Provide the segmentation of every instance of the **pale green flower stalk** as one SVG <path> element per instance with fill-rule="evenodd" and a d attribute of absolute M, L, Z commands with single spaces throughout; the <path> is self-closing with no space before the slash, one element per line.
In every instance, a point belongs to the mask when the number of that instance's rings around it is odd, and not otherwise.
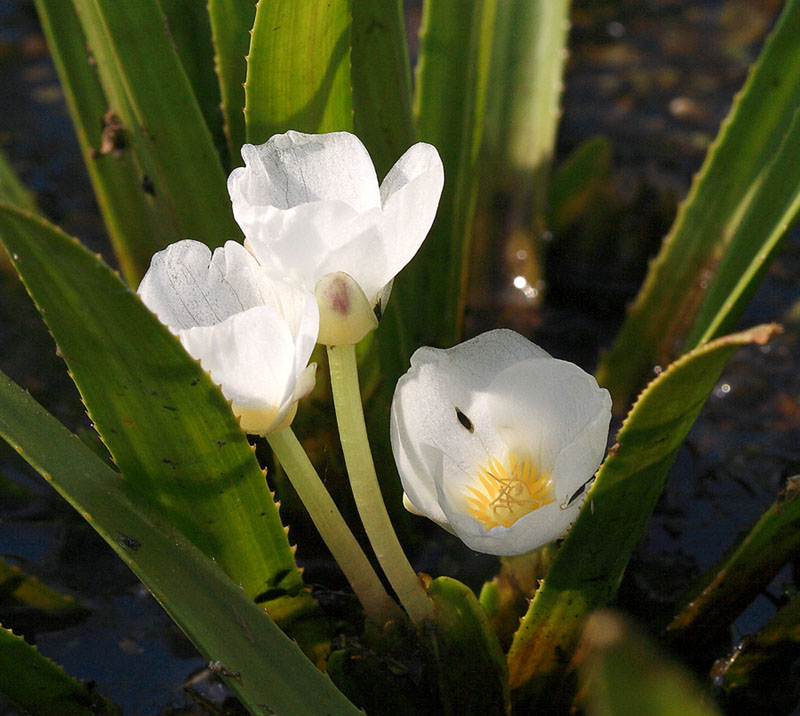
<path fill-rule="evenodd" d="M 401 616 L 401 612 L 389 596 L 318 475 L 307 454 L 291 429 L 287 428 L 266 435 L 267 439 L 323 539 L 348 580 L 354 592 L 364 608 L 367 617 L 380 626 Z"/>
<path fill-rule="evenodd" d="M 373 549 L 389 581 L 412 621 L 417 624 L 432 615 L 434 605 L 427 595 L 424 587 L 408 561 L 395 533 L 383 501 L 368 440 L 364 418 L 357 372 L 357 365 L 354 345 L 328 346 L 328 354 L 334 402 L 342 447 L 356 505 Z"/>

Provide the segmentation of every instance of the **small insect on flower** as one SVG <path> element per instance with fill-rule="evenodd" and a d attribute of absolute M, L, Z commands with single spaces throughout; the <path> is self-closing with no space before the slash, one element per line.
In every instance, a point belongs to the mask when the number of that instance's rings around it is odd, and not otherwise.
<path fill-rule="evenodd" d="M 493 330 L 450 349 L 421 348 L 412 355 L 410 370 L 398 381 L 391 409 L 392 447 L 405 492 L 404 503 L 410 511 L 430 518 L 455 534 L 476 551 L 501 555 L 523 554 L 565 534 L 576 517 L 585 496 L 584 485 L 591 479 L 605 454 L 612 401 L 607 391 L 599 387 L 594 378 L 572 363 L 556 359 L 514 331 Z"/>

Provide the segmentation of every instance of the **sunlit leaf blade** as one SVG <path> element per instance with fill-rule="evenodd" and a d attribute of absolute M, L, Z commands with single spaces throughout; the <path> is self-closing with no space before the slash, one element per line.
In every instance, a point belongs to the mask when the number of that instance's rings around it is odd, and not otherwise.
<path fill-rule="evenodd" d="M 292 129 L 307 132 L 352 131 L 352 95 L 350 79 L 350 55 L 351 15 L 350 0 L 273 0 L 258 3 L 247 63 L 245 91 L 245 116 L 247 141 L 256 144 L 266 142 L 272 135 Z"/>
<path fill-rule="evenodd" d="M 145 191 L 144 172 L 138 164 L 129 146 L 115 148 L 115 138 L 110 130 L 104 130 L 104 120 L 110 107 L 87 48 L 87 42 L 72 0 L 35 0 L 43 32 L 56 67 L 94 192 L 122 272 L 130 284 L 135 285 L 147 269 L 152 254 L 182 237 L 174 223 L 160 218 L 158 208 L 160 200 Z M 125 141 L 120 134 L 117 145 Z"/>
<path fill-rule="evenodd" d="M 295 592 L 303 585 L 262 470 L 220 391 L 172 335 L 105 264 L 76 241 L 43 220 L 4 207 L 0 211 L 0 234 L 23 280 L 48 325 L 78 387 L 94 423 L 134 493 L 162 511 L 200 549 L 215 560 L 252 597 L 267 591 L 284 590 Z"/>
<path fill-rule="evenodd" d="M 221 108 L 220 85 L 214 69 L 214 48 L 212 42 L 208 7 L 208 0 L 158 0 L 167 19 L 169 32 L 206 124 L 218 149 L 223 148 L 225 144 Z"/>
<path fill-rule="evenodd" d="M 147 177 L 146 187 L 161 220 L 170 225 L 178 238 L 191 237 L 214 247 L 241 235 L 233 219 L 226 187 L 226 177 L 215 145 L 169 33 L 164 31 L 166 20 L 157 0 L 138 0 L 134 2 L 118 2 L 114 0 L 73 0 L 111 110 L 119 117 L 122 133 L 129 144 L 143 175 Z"/>
<path fill-rule="evenodd" d="M 0 372 L 0 434 L 72 504 L 137 575 L 253 714 L 289 714 L 300 716 L 359 713 L 334 687 L 328 678 L 308 661 L 294 642 L 284 635 L 262 610 L 207 557 L 179 532 L 173 522 L 154 515 L 127 481 L 123 480 L 29 396 Z"/>
<path fill-rule="evenodd" d="M 554 153 L 556 132 L 561 113 L 560 109 L 571 0 L 508 0 L 498 4 L 486 115 L 485 147 L 511 170 L 527 174 L 530 182 L 531 202 L 534 213 L 542 214 L 545 210 L 547 193 L 547 178 Z"/>
<path fill-rule="evenodd" d="M 420 344 L 451 345 L 459 340 L 466 289 L 466 274 L 469 261 L 471 228 L 478 178 L 478 157 L 482 133 L 494 23 L 497 0 L 427 0 L 424 5 L 414 100 L 414 116 L 418 139 L 436 145 L 444 164 L 445 186 L 434 225 L 417 256 L 395 281 L 392 300 L 407 309 L 404 319 L 409 329 L 411 351 Z M 402 362 L 406 365 L 409 356 L 405 355 Z"/>
<path fill-rule="evenodd" d="M 606 604 L 614 595 L 632 552 L 641 535 L 662 490 L 667 473 L 681 444 L 718 379 L 728 357 L 740 346 L 753 343 L 762 345 L 781 330 L 775 324 L 761 326 L 715 340 L 680 358 L 652 381 L 639 397 L 618 434 L 617 443 L 601 467 L 577 519 L 563 543 L 517 632 L 508 654 L 512 695 L 535 710 L 550 693 L 558 690 L 577 639 L 579 626 L 586 613 Z"/>
<path fill-rule="evenodd" d="M 690 190 L 634 304 L 613 347 L 598 369 L 598 380 L 611 390 L 618 411 L 624 409 L 634 392 L 655 365 L 664 365 L 680 351 L 687 335 L 695 324 L 694 340 L 704 334 L 729 292 L 738 310 L 742 297 L 752 288 L 751 279 L 757 278 L 776 238 L 781 235 L 794 212 L 800 168 L 782 153 L 796 150 L 795 116 L 800 105 L 800 0 L 788 0 L 774 30 L 736 101 Z M 707 295 L 710 302 L 699 325 L 697 315 Z M 725 273 L 713 279 L 723 260 Z M 726 312 L 728 323 L 736 313 Z M 736 284 L 746 274 L 744 286 Z M 707 294 L 713 285 L 715 296 Z M 776 171 L 780 163 L 783 173 Z"/>
<path fill-rule="evenodd" d="M 668 659 L 645 637 L 612 612 L 602 611 L 594 614 L 589 618 L 583 631 L 579 649 L 581 653 L 581 704 L 588 716 L 630 716 L 637 714 L 652 716 L 721 716 L 709 694 L 704 694 L 687 669 Z"/>
<path fill-rule="evenodd" d="M 41 654 L 35 647 L 25 642 L 23 638 L 0 626 L 0 701 L 6 699 L 31 716 L 116 716 L 121 714 L 120 708 L 100 695 L 94 687 L 85 685 L 67 674 L 61 668 Z"/>
<path fill-rule="evenodd" d="M 541 264 L 542 238 L 545 234 L 549 175 L 555 148 L 556 129 L 559 119 L 571 0 L 506 0 L 497 4 L 497 9 L 481 159 L 478 219 L 470 289 L 477 296 L 496 289 L 497 281 L 508 286 L 520 275 L 534 291 L 512 291 L 506 311 L 511 313 L 541 298 L 542 273 Z M 486 264 L 494 258 L 500 265 L 495 272 L 486 272 Z M 493 274 L 494 287 L 488 283 L 488 274 Z M 504 208 L 498 218 L 498 207 Z"/>
<path fill-rule="evenodd" d="M 761 280 L 784 236 L 794 221 L 800 208 L 800 100 L 798 108 L 774 161 L 765 168 L 754 184 L 752 197 L 730 242 L 730 247 L 722 258 L 716 272 L 709 281 L 708 289 L 686 342 L 686 350 L 719 335 L 733 326 Z"/>
<path fill-rule="evenodd" d="M 784 564 L 796 555 L 800 540 L 800 476 L 790 477 L 786 488 L 779 496 L 775 503 L 767 509 L 750 531 L 711 567 L 684 597 L 675 617 L 667 628 L 666 636 L 674 644 L 681 644 L 690 649 L 692 640 L 711 640 L 731 623 L 760 592 L 768 585 Z"/>
<path fill-rule="evenodd" d="M 229 154 L 232 164 L 238 164 L 241 146 L 245 143 L 245 125 L 244 112 L 245 100 L 244 85 L 247 65 L 246 58 L 250 44 L 250 32 L 254 23 L 256 8 L 255 0 L 245 2 L 241 0 L 208 0 L 208 8 L 215 54 L 215 65 L 218 78 L 225 135 L 227 140 Z"/>
<path fill-rule="evenodd" d="M 800 698 L 800 682 L 797 678 L 796 666 L 800 657 L 800 596 L 795 595 L 759 632 L 742 640 L 727 659 L 718 661 L 712 671 L 713 684 L 722 690 L 731 714 L 746 714 L 753 713 L 776 714 L 793 713 Z"/>
<path fill-rule="evenodd" d="M 68 626 L 86 617 L 88 610 L 71 596 L 60 593 L 42 583 L 39 579 L 24 572 L 19 568 L 0 558 L 0 622 L 25 633 L 30 633 Z"/>
<path fill-rule="evenodd" d="M 437 663 L 440 696 L 442 703 L 442 713 L 456 716 L 506 714 L 509 706 L 508 673 L 504 655 L 484 610 L 471 590 L 456 580 L 448 577 L 439 577 L 430 584 L 427 594 L 434 600 L 435 610 L 433 621 L 421 627 L 423 635 L 431 643 Z"/>
<path fill-rule="evenodd" d="M 351 71 L 355 132 L 364 143 L 371 155 L 379 178 L 383 178 L 395 162 L 414 141 L 411 107 L 411 79 L 408 48 L 406 39 L 402 0 L 353 0 Z"/>

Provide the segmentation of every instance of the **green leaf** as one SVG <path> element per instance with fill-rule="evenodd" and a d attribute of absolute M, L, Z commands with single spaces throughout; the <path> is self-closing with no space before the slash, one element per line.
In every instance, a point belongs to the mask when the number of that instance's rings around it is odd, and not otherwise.
<path fill-rule="evenodd" d="M 94 192 L 122 272 L 129 284 L 136 285 L 148 267 L 152 254 L 182 237 L 173 222 L 161 220 L 158 206 L 163 200 L 146 193 L 143 182 L 145 172 L 139 165 L 130 148 L 120 146 L 125 137 L 104 126 L 110 124 L 109 103 L 87 50 L 87 42 L 72 0 L 35 0 L 43 32 L 58 73 Z"/>
<path fill-rule="evenodd" d="M 0 201 L 30 212 L 36 213 L 38 209 L 34 196 L 22 183 L 8 160 L 4 152 L 0 150 Z"/>
<path fill-rule="evenodd" d="M 36 578 L 25 573 L 17 567 L 0 558 L 0 621 L 12 625 L 19 631 L 41 631 L 68 626 L 80 621 L 87 616 L 88 610 L 72 597 L 55 591 Z"/>
<path fill-rule="evenodd" d="M 546 210 L 549 169 L 554 155 L 556 131 L 561 112 L 560 106 L 571 0 L 507 0 L 498 4 L 486 119 L 484 143 L 488 155 L 506 176 L 502 188 L 508 190 L 514 174 L 525 178 L 525 193 L 534 216 L 541 218 Z"/>
<path fill-rule="evenodd" d="M 158 0 L 167 19 L 169 32 L 206 124 L 218 149 L 224 148 L 223 119 L 220 106 L 221 102 L 220 87 L 214 65 L 214 48 L 212 42 L 208 5 L 208 0 Z"/>
<path fill-rule="evenodd" d="M 794 221 L 800 207 L 800 103 L 774 160 L 766 167 L 756 180 L 751 199 L 730 241 L 729 246 L 712 278 L 685 345 L 685 350 L 712 339 L 733 326 L 763 277 L 783 238 Z"/>
<path fill-rule="evenodd" d="M 549 221 L 553 232 L 557 234 L 576 221 L 592 198 L 598 195 L 609 172 L 612 152 L 609 140 L 601 135 L 589 139 L 578 145 L 557 168 L 549 185 Z"/>
<path fill-rule="evenodd" d="M 238 164 L 240 150 L 245 141 L 245 121 L 244 114 L 245 98 L 244 85 L 247 65 L 246 58 L 250 44 L 250 31 L 253 27 L 256 10 L 256 0 L 208 0 L 208 9 L 215 52 L 215 65 L 218 76 L 221 99 L 221 108 L 224 121 L 224 130 L 228 145 L 228 153 L 233 164 Z"/>
<path fill-rule="evenodd" d="M 435 603 L 434 618 L 420 627 L 424 638 L 431 644 L 438 666 L 439 690 L 443 714 L 455 716 L 507 714 L 509 709 L 508 668 L 500 645 L 484 610 L 471 590 L 457 580 L 447 577 L 439 577 L 428 586 L 428 594 Z"/>
<path fill-rule="evenodd" d="M 714 684 L 720 688 L 728 704 L 735 705 L 737 713 L 762 713 L 787 714 L 794 710 L 800 697 L 800 683 L 796 676 L 797 661 L 800 657 L 800 596 L 796 595 L 758 632 L 746 638 L 738 644 L 727 659 L 721 659 L 715 664 L 711 674 Z"/>
<path fill-rule="evenodd" d="M 165 31 L 166 19 L 157 0 L 138 0 L 132 3 L 113 0 L 73 0 L 111 108 L 121 123 L 120 131 L 129 144 L 143 175 L 147 177 L 147 188 L 160 220 L 169 225 L 177 238 L 192 237 L 214 247 L 241 234 L 233 219 L 226 187 L 226 177 L 215 146 L 169 33 Z"/>
<path fill-rule="evenodd" d="M 389 311 L 403 309 L 410 336 L 403 354 L 421 344 L 452 345 L 460 338 L 466 289 L 466 272 L 469 264 L 471 227 L 477 189 L 479 149 L 481 141 L 497 0 L 427 0 L 424 5 L 416 79 L 414 111 L 418 139 L 432 144 L 438 149 L 444 165 L 445 185 L 436 220 L 418 255 L 395 281 Z M 410 355 L 397 355 L 403 371 Z"/>
<path fill-rule="evenodd" d="M 512 693 L 534 709 L 544 703 L 548 693 L 558 689 L 577 640 L 579 627 L 586 613 L 606 604 L 614 595 L 632 552 L 658 499 L 677 451 L 718 379 L 728 357 L 741 345 L 765 343 L 781 329 L 773 323 L 718 339 L 683 356 L 654 379 L 640 396 L 619 431 L 616 444 L 601 467 L 575 523 L 564 541 L 516 634 L 508 655 Z"/>
<path fill-rule="evenodd" d="M 318 133 L 340 130 L 352 131 L 352 94 L 350 81 L 351 0 L 274 0 L 258 3 L 247 63 L 245 90 L 245 116 L 247 141 L 256 144 L 266 142 L 272 135 L 290 130 Z"/>
<path fill-rule="evenodd" d="M 266 591 L 284 590 L 291 595 L 302 588 L 302 580 L 262 471 L 223 395 L 175 338 L 101 260 L 65 234 L 45 221 L 8 208 L 0 208 L 0 238 L 5 244 L 27 288 L 48 325 L 95 424 L 131 489 L 172 521 L 197 547 L 213 558 L 251 598 Z M 297 609 L 311 606 L 304 593 L 297 597 Z"/>
<path fill-rule="evenodd" d="M 23 185 L 7 158 L 4 152 L 0 149 L 0 201 L 33 213 L 38 213 L 38 208 L 32 193 Z M 13 275 L 10 262 L 4 251 L 0 251 L 0 271 L 7 271 Z"/>
<path fill-rule="evenodd" d="M 0 626 L 0 694 L 16 706 L 32 716 L 120 716 L 121 709 L 100 695 L 93 686 L 85 685 L 67 674 L 57 665 L 39 653 L 36 647 L 25 642 L 23 638 Z"/>
<path fill-rule="evenodd" d="M 800 540 L 800 476 L 789 477 L 787 485 L 774 504 L 768 508 L 749 532 L 711 567 L 682 599 L 676 615 L 667 628 L 666 635 L 672 644 L 680 643 L 690 647 L 693 640 L 710 641 L 730 624 L 771 581 L 787 561 L 796 555 Z"/>
<path fill-rule="evenodd" d="M 411 109 L 411 77 L 402 0 L 353 0 L 351 68 L 355 132 L 364 143 L 371 155 L 379 178 L 383 178 L 396 161 L 414 142 L 414 132 Z"/>
<path fill-rule="evenodd" d="M 721 129 L 656 259 L 652 262 L 648 275 L 615 343 L 598 370 L 598 380 L 611 391 L 617 409 L 623 409 L 643 379 L 655 365 L 666 365 L 691 332 L 688 349 L 732 322 L 760 276 L 776 242 L 795 213 L 800 175 L 796 157 L 799 127 L 796 117 L 800 102 L 800 0 L 788 0 L 774 30 Z"/>
<path fill-rule="evenodd" d="M 668 659 L 645 637 L 612 612 L 602 611 L 594 614 L 589 618 L 583 631 L 580 648 L 583 653 L 583 661 L 580 666 L 582 679 L 581 702 L 588 716 L 630 716 L 636 714 L 651 716 L 721 716 L 709 694 L 704 694 L 687 669 Z"/>
<path fill-rule="evenodd" d="M 485 296 L 496 294 L 498 286 L 511 286 L 514 282 L 525 281 L 520 290 L 506 292 L 500 322 L 522 311 L 529 311 L 541 302 L 543 282 L 542 256 L 547 227 L 548 185 L 559 118 L 569 21 L 570 0 L 505 0 L 497 4 L 497 9 L 483 142 L 479 167 L 480 178 L 469 289 L 476 302 L 485 303 Z M 494 271 L 485 271 L 487 264 L 494 265 Z"/>
<path fill-rule="evenodd" d="M 25 393 L 0 372 L 0 434 L 76 508 L 135 573 L 253 714 L 285 713 L 300 716 L 359 713 L 334 687 L 328 678 L 307 660 L 295 643 L 285 636 L 252 599 L 179 531 L 173 521 L 157 515 L 134 489 Z"/>

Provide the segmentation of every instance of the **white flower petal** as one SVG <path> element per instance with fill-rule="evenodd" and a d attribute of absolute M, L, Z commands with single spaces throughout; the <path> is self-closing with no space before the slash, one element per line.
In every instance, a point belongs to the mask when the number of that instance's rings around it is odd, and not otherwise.
<path fill-rule="evenodd" d="M 367 151 L 355 135 L 345 132 L 322 134 L 307 134 L 291 131 L 273 137 L 267 142 L 259 146 L 245 144 L 241 152 L 247 167 L 234 170 L 228 179 L 228 188 L 235 206 L 258 205 L 287 209 L 306 203 L 324 200 L 343 201 L 360 213 L 380 206 L 380 193 L 374 167 Z M 250 227 L 242 226 L 248 236 Z"/>
<path fill-rule="evenodd" d="M 526 553 L 565 535 L 578 515 L 581 502 L 577 501 L 567 509 L 563 509 L 555 502 L 546 505 L 522 517 L 510 527 L 497 526 L 487 530 L 477 521 L 464 513 L 451 512 L 447 514 L 450 526 L 461 540 L 471 549 L 478 552 L 503 556 L 512 556 Z"/>
<path fill-rule="evenodd" d="M 232 315 L 264 302 L 271 291 L 270 283 L 262 278 L 259 264 L 239 243 L 227 242 L 224 248 L 218 248 L 213 253 L 202 243 L 191 240 L 182 240 L 155 254 L 138 290 L 139 295 L 148 307 L 167 325 L 174 331 L 195 326 L 209 326 L 220 322 Z"/>
<path fill-rule="evenodd" d="M 490 412 L 494 426 L 511 452 L 517 455 L 526 454 L 532 458 L 540 471 L 552 475 L 559 455 L 566 450 L 572 457 L 568 462 L 578 467 L 592 463 L 588 475 L 583 469 L 571 473 L 562 466 L 557 483 L 559 499 L 563 499 L 565 492 L 570 494 L 591 476 L 603 457 L 610 416 L 610 398 L 607 391 L 599 388 L 595 379 L 574 364 L 548 357 L 520 362 L 501 371 L 488 387 Z M 606 425 L 598 425 L 595 433 L 603 436 L 602 443 L 586 440 L 583 436 L 588 426 L 603 417 Z"/>
<path fill-rule="evenodd" d="M 214 326 L 200 326 L 181 331 L 178 337 L 191 355 L 198 359 L 214 381 L 220 385 L 225 396 L 233 402 L 234 412 L 246 419 L 242 426 L 249 432 L 266 432 L 281 421 L 292 405 L 291 399 L 297 381 L 294 337 L 279 311 L 272 307 L 259 306 L 233 316 Z"/>
<path fill-rule="evenodd" d="M 383 252 L 386 256 L 386 268 L 377 281 L 381 286 L 385 285 L 407 265 L 417 252 L 428 233 L 435 218 L 444 183 L 443 165 L 435 148 L 430 144 L 418 143 L 407 150 L 389 172 L 381 185 L 381 195 L 383 207 L 380 223 L 380 232 L 384 242 Z"/>
<path fill-rule="evenodd" d="M 247 233 L 248 243 L 258 260 L 262 265 L 284 273 L 299 282 L 309 290 L 313 291 L 318 281 L 332 269 L 323 267 L 329 264 L 331 255 L 348 243 L 359 233 L 363 232 L 362 217 L 355 209 L 342 201 L 320 201 L 297 206 L 288 210 L 278 210 L 272 207 L 256 207 L 251 210 L 253 229 Z M 380 213 L 378 209 L 373 209 L 374 214 Z"/>

